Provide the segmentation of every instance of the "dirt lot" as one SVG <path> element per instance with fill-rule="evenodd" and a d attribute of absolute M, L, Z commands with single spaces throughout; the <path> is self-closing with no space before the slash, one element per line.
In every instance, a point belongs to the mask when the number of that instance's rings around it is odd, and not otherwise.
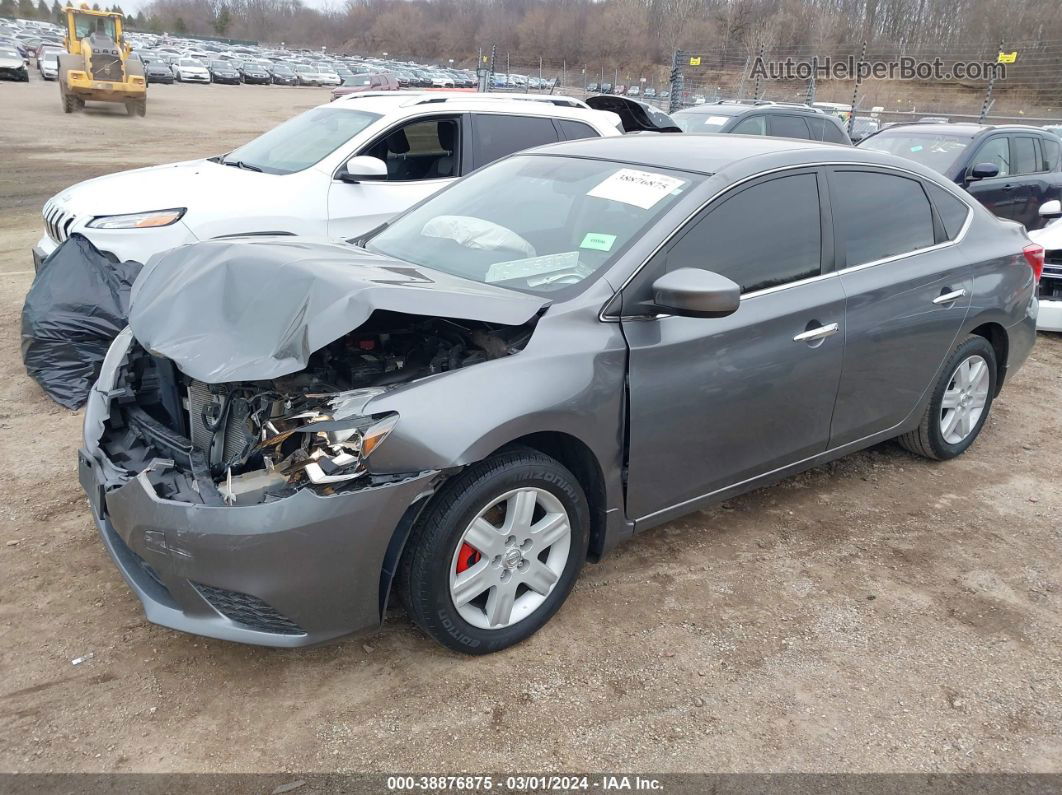
<path fill-rule="evenodd" d="M 1003 393 L 980 440 L 968 454 L 948 464 L 929 464 L 887 444 L 640 536 L 585 573 L 564 610 L 529 643 L 488 658 L 460 658 L 433 645 L 398 612 L 375 634 L 312 650 L 274 651 L 194 638 L 150 625 L 96 538 L 74 471 L 81 416 L 56 407 L 25 375 L 19 356 L 19 310 L 31 279 L 29 249 L 39 235 L 41 205 L 50 195 L 75 181 L 123 168 L 218 153 L 325 97 L 320 90 L 214 86 L 152 87 L 148 118 L 132 119 L 113 109 L 63 116 L 55 84 L 1 84 L 0 291 L 4 306 L 0 358 L 0 771 L 575 771 L 1062 771 L 1062 499 L 1051 474 L 1062 471 L 1057 404 L 1062 405 L 1062 340 L 1042 336 L 1031 360 Z"/>

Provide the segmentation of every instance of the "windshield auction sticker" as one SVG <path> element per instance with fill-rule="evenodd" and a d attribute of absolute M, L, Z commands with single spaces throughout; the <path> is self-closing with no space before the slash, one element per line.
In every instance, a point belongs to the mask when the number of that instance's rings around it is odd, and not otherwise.
<path fill-rule="evenodd" d="M 621 169 L 614 173 L 590 190 L 586 195 L 632 205 L 644 209 L 649 209 L 676 189 L 685 184 L 684 180 L 657 173 L 633 169 Z"/>

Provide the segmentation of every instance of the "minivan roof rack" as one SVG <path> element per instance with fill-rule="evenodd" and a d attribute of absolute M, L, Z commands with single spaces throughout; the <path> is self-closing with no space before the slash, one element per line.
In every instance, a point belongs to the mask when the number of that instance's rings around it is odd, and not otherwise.
<path fill-rule="evenodd" d="M 777 101 L 758 99 L 722 99 L 708 104 L 714 104 L 718 105 L 727 104 L 745 105 L 752 106 L 779 106 L 805 110 L 817 113 L 824 113 L 821 109 L 809 105 L 805 103 L 795 102 Z"/>

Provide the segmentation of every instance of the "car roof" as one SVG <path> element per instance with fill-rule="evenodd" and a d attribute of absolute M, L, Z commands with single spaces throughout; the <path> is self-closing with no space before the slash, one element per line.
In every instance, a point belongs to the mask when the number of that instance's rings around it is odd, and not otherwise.
<path fill-rule="evenodd" d="M 825 143 L 800 139 L 774 138 L 755 135 L 711 134 L 639 133 L 615 137 L 582 139 L 543 146 L 530 151 L 535 153 L 609 160 L 636 165 L 712 175 L 739 161 L 762 157 L 770 161 L 770 167 L 808 163 L 843 162 L 900 167 L 939 182 L 940 175 L 909 160 L 890 154 L 839 144 Z"/>
<path fill-rule="evenodd" d="M 933 134 L 944 134 L 974 137 L 980 134 L 993 131 L 1038 131 L 1043 132 L 1042 128 L 1030 125 L 1015 124 L 1011 125 L 988 125 L 969 122 L 932 123 L 916 122 L 903 122 L 905 123 L 894 124 L 880 131 L 879 136 L 892 131 L 917 132 L 923 132 L 928 135 Z"/>
<path fill-rule="evenodd" d="M 489 111 L 585 120 L 592 119 L 607 126 L 617 126 L 618 118 L 614 113 L 586 108 L 577 100 L 571 100 L 576 106 L 557 104 L 549 100 L 565 101 L 571 98 L 553 96 L 548 99 L 538 97 L 525 99 L 525 95 L 486 94 L 473 92 L 437 91 L 433 92 L 399 91 L 388 91 L 376 92 L 369 91 L 345 95 L 321 107 L 363 110 L 384 115 L 398 114 L 411 115 L 417 112 L 434 113 L 477 111 Z"/>
<path fill-rule="evenodd" d="M 844 144 L 750 135 L 650 133 L 638 133 L 608 138 L 589 138 L 550 144 L 528 151 L 532 154 L 555 155 L 610 160 L 632 166 L 691 172 L 710 176 L 718 174 L 728 183 L 735 179 L 787 168 L 842 163 L 863 166 L 880 166 L 910 172 L 939 185 L 947 185 L 947 180 L 938 172 L 906 158 Z"/>

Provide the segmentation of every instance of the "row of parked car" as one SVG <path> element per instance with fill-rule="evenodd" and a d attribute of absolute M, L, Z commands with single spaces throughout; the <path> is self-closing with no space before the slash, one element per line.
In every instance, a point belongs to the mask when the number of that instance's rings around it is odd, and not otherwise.
<path fill-rule="evenodd" d="M 844 130 L 826 112 L 795 106 L 719 105 L 722 124 L 689 114 L 681 122 L 628 97 L 394 92 L 345 97 L 302 114 L 240 147 L 212 158 L 106 176 L 64 190 L 45 205 L 40 257 L 77 232 L 120 259 L 151 260 L 135 282 L 128 326 L 113 343 L 86 408 L 79 476 L 104 545 L 152 621 L 184 632 L 270 646 L 304 646 L 380 624 L 393 593 L 419 627 L 450 648 L 477 655 L 519 643 L 551 619 L 571 591 L 582 565 L 650 527 L 892 437 L 926 458 L 953 459 L 974 443 L 997 396 L 1032 349 L 1043 253 L 1019 225 L 996 218 L 938 169 L 873 147 L 812 143 Z M 676 133 L 698 122 L 724 135 L 623 135 L 647 131 Z M 996 134 L 968 140 L 975 153 Z M 1050 154 L 1046 133 L 1032 151 Z"/>
<path fill-rule="evenodd" d="M 239 83 L 337 87 L 345 85 L 361 85 L 353 78 L 369 74 L 388 74 L 392 79 L 388 84 L 403 88 L 473 88 L 476 84 L 475 74 L 466 70 L 418 64 L 385 59 L 335 55 L 326 57 L 323 52 L 277 48 L 255 45 L 235 45 L 134 33 L 129 36 L 136 48 L 133 54 L 145 63 L 145 72 L 149 83 L 189 82 L 234 84 Z"/>
<path fill-rule="evenodd" d="M 658 92 L 653 86 L 645 87 L 643 92 L 641 85 L 634 85 L 614 84 L 607 82 L 602 83 L 592 82 L 586 85 L 586 93 L 608 95 L 606 94 L 622 95 L 652 99 L 656 98 L 665 99 L 670 98 L 670 91 L 666 89 Z"/>

